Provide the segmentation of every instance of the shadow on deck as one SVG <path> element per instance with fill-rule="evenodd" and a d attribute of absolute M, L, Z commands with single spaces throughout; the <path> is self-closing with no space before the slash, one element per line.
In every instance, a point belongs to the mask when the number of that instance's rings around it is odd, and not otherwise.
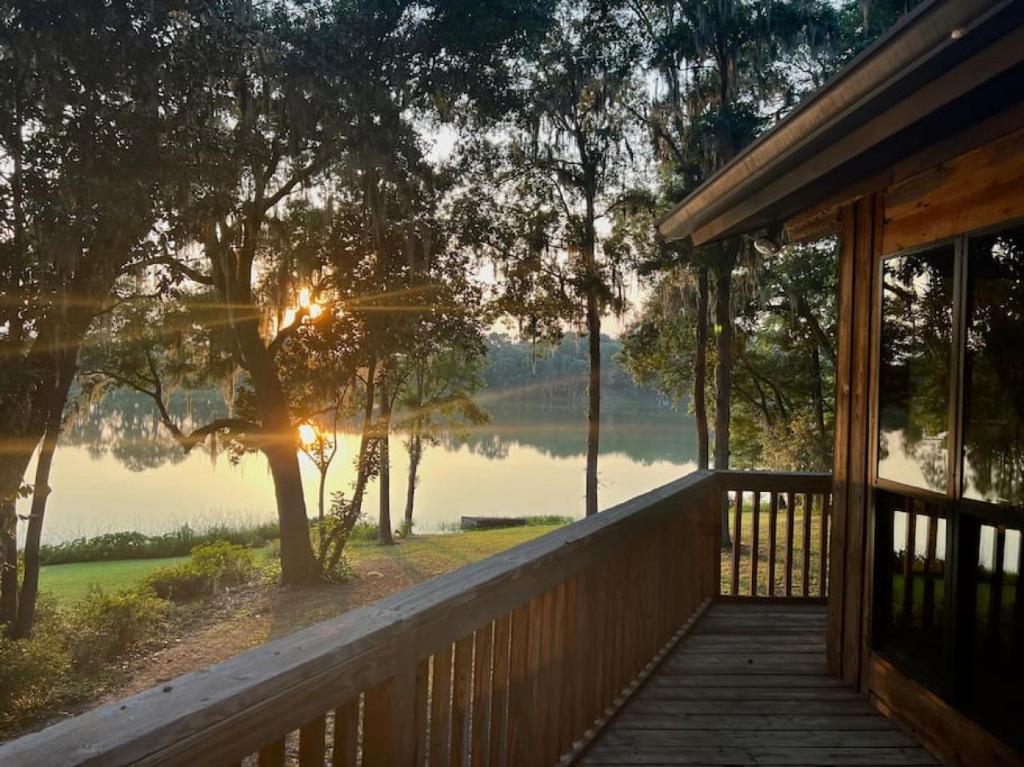
<path fill-rule="evenodd" d="M 712 605 L 630 699 L 577 763 L 584 765 L 934 765 L 938 763 L 924 748 L 874 709 L 850 687 L 828 673 L 825 655 L 826 609 L 821 605 L 718 601 Z"/>

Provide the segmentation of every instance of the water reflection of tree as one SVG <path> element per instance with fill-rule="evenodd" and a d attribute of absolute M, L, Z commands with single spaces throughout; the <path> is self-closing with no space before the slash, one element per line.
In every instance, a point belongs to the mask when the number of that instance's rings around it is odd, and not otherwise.
<path fill-rule="evenodd" d="M 161 425 L 153 403 L 145 396 L 125 391 L 115 391 L 106 394 L 99 402 L 82 402 L 61 438 L 63 444 L 85 448 L 93 459 L 99 459 L 109 454 L 131 471 L 141 471 L 184 461 L 187 455 Z M 225 415 L 227 411 L 223 398 L 215 391 L 178 392 L 170 398 L 169 408 L 173 415 L 186 431 L 211 420 Z"/>
<path fill-rule="evenodd" d="M 586 422 L 582 413 L 574 409 L 492 407 L 491 422 L 485 426 L 468 430 L 462 434 L 443 435 L 441 442 L 449 451 L 465 446 L 473 453 L 489 459 L 505 459 L 511 446 L 529 447 L 553 458 L 572 458 L 584 455 L 586 443 Z M 602 454 L 623 454 L 636 463 L 647 466 L 659 461 L 669 461 L 680 464 L 696 460 L 696 436 L 691 417 L 666 409 L 650 407 L 619 413 L 605 413 L 602 427 Z"/>
<path fill-rule="evenodd" d="M 1020 344 L 1024 341 L 1024 226 L 1010 231 L 971 240 L 969 258 L 967 349 L 965 376 L 965 455 L 968 495 L 1024 506 L 1024 360 Z"/>
<path fill-rule="evenodd" d="M 952 343 L 953 249 L 949 246 L 936 250 L 890 259 L 884 263 L 883 279 L 882 344 L 879 377 L 879 429 L 881 434 L 898 433 L 902 435 L 904 455 L 918 466 L 928 486 L 934 489 L 944 489 L 946 485 L 949 406 L 949 381 Z M 888 446 L 885 440 L 879 440 L 880 461 L 888 458 Z"/>

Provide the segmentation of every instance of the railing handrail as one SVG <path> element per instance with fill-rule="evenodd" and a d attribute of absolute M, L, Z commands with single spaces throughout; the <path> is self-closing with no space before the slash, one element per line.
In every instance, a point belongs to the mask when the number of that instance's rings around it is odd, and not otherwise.
<path fill-rule="evenodd" d="M 829 472 L 787 472 L 765 471 L 722 470 L 713 472 L 720 483 L 723 491 L 765 492 L 824 493 L 832 489 L 833 475 Z"/>
<path fill-rule="evenodd" d="M 325 709 L 323 699 L 342 700 L 393 676 L 412 654 L 422 658 L 573 575 L 609 552 L 631 528 L 688 510 L 678 502 L 705 499 L 707 493 L 719 492 L 729 473 L 698 471 L 590 517 L 439 577 L 249 651 L 204 670 L 197 671 L 0 746 L 0 764 L 169 763 L 201 758 L 205 764 L 247 748 L 257 750 L 269 731 L 281 732 L 300 727 Z"/>

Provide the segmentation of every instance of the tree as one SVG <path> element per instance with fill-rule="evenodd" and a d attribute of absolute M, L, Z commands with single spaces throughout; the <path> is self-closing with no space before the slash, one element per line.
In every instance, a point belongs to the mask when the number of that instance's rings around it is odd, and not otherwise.
<path fill-rule="evenodd" d="M 501 308 L 526 322 L 528 335 L 549 335 L 560 321 L 578 322 L 586 329 L 589 351 L 587 418 L 586 514 L 598 512 L 598 468 L 601 398 L 601 318 L 606 311 L 623 309 L 621 282 L 626 265 L 618 258 L 620 251 L 604 247 L 597 224 L 613 212 L 618 197 L 628 186 L 629 137 L 634 103 L 641 95 L 636 79 L 637 49 L 625 12 L 614 3 L 588 2 L 561 5 L 537 55 L 524 72 L 523 103 L 510 127 L 512 138 L 502 163 L 491 170 L 500 197 L 493 215 L 498 228 L 514 226 L 510 233 L 491 233 L 485 251 L 500 262 L 503 271 Z"/>
<path fill-rule="evenodd" d="M 441 430 L 452 431 L 464 426 L 486 423 L 487 415 L 474 401 L 473 396 L 482 386 L 481 371 L 484 349 L 479 328 L 471 323 L 457 322 L 452 324 L 457 336 L 432 332 L 424 337 L 433 348 L 419 348 L 408 359 L 409 368 L 399 401 L 403 411 L 400 424 L 408 433 L 406 445 L 409 461 L 404 519 L 404 531 L 411 532 L 414 522 L 415 492 L 419 482 L 418 470 L 426 446 L 437 442 Z"/>
<path fill-rule="evenodd" d="M 0 306 L 0 434 L 4 442 L 0 465 L 0 616 L 16 637 L 31 633 L 38 582 L 38 549 L 49 486 L 49 474 L 82 341 L 93 321 L 133 291 L 132 279 L 153 258 L 153 234 L 168 199 L 174 192 L 182 133 L 194 116 L 176 47 L 185 32 L 180 18 L 168 7 L 129 1 L 83 4 L 49 0 L 45 2 L 12 2 L 3 6 L 0 37 L 0 156 L 0 289 L 5 299 Z M 26 534 L 24 579 L 19 600 L 15 558 L 15 500 L 26 493 L 25 471 L 36 448 L 40 450 Z"/>

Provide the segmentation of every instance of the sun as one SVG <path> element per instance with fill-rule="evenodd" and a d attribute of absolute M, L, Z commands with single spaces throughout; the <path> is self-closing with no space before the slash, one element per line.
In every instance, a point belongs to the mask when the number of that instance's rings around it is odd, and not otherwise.
<path fill-rule="evenodd" d="M 298 425 L 298 433 L 300 442 L 307 447 L 315 444 L 318 438 L 318 433 L 316 429 L 313 425 L 306 423 Z"/>

